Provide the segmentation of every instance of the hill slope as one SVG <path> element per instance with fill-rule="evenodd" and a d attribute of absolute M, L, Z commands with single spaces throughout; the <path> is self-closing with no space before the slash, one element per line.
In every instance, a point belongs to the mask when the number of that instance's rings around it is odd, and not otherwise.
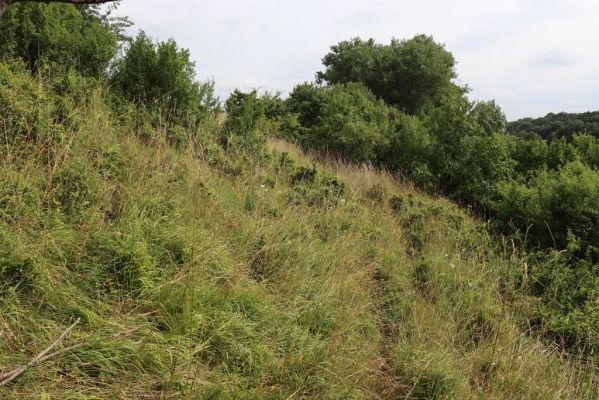
<path fill-rule="evenodd" d="M 198 132 L 177 132 L 176 142 L 170 129 L 140 125 L 133 114 L 113 115 L 101 87 L 63 95 L 59 108 L 68 110 L 56 118 L 56 97 L 44 81 L 2 70 L 8 82 L 0 99 L 11 107 L 0 107 L 1 155 L 0 178 L 0 374 L 25 364 L 55 340 L 77 317 L 82 320 L 56 349 L 59 353 L 0 388 L 0 397 L 19 399 L 177 398 L 188 399 L 474 399 L 594 399 L 597 393 L 592 376 L 525 332 L 515 315 L 530 302 L 515 291 L 516 281 L 526 279 L 526 268 L 511 244 L 494 242 L 483 225 L 443 198 L 429 198 L 384 172 L 306 155 L 286 142 L 271 140 L 264 150 L 250 152 L 218 144 L 219 123 L 208 120 Z"/>

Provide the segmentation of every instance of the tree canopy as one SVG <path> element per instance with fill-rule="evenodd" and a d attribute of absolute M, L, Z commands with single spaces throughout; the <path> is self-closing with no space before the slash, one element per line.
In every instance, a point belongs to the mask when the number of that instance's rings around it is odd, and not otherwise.
<path fill-rule="evenodd" d="M 599 138 L 599 110 L 594 112 L 576 113 L 551 113 L 543 117 L 534 119 L 532 118 L 525 118 L 509 123 L 508 128 L 509 133 L 522 137 L 528 137 L 538 135 L 545 139 L 551 139 L 564 137 L 570 140 L 575 133 L 585 133 Z"/>
<path fill-rule="evenodd" d="M 427 108 L 435 105 L 449 92 L 462 90 L 453 83 L 453 79 L 457 77 L 455 69 L 456 62 L 452 54 L 430 36 L 418 35 L 408 40 L 393 39 L 389 45 L 377 44 L 373 39 L 365 40 L 357 38 L 341 42 L 331 47 L 331 51 L 322 59 L 326 69 L 317 74 L 317 81 L 331 85 L 338 83 L 359 82 L 365 85 L 378 97 L 410 114 L 416 114 Z"/>
<path fill-rule="evenodd" d="M 111 61 L 118 53 L 124 29 L 128 24 L 128 20 L 121 18 L 111 18 L 108 13 L 103 12 L 96 6 L 76 7 L 72 5 L 46 4 L 31 2 L 14 4 L 1 18 L 0 35 L 3 39 L 0 43 L 0 57 L 14 57 L 22 59 L 33 71 L 42 63 L 65 70 L 72 68 L 86 76 L 99 76 L 105 74 Z"/>

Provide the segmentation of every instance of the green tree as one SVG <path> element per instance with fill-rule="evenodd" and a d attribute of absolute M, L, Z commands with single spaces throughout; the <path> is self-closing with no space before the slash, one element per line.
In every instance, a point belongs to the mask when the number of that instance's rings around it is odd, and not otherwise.
<path fill-rule="evenodd" d="M 372 39 L 365 41 L 359 38 L 341 42 L 331 48 L 331 52 L 323 58 L 325 70 L 317 74 L 317 81 L 330 84 L 354 82 L 360 82 L 367 86 L 378 97 L 408 113 L 415 114 L 429 107 L 436 105 L 441 98 L 449 92 L 462 90 L 452 82 L 456 77 L 455 66 L 456 62 L 452 54 L 430 36 L 418 35 L 409 40 L 401 40 L 393 39 L 389 45 L 378 44 Z"/>
<path fill-rule="evenodd" d="M 431 137 L 432 147 L 430 154 L 429 168 L 434 175 L 439 189 L 449 195 L 479 206 L 486 208 L 495 200 L 497 193 L 496 185 L 503 180 L 511 178 L 516 162 L 511 158 L 513 141 L 505 135 L 501 134 L 501 128 L 505 119 L 501 110 L 494 102 L 486 102 L 472 103 L 462 94 L 452 94 L 444 98 L 437 107 L 427 112 L 424 118 L 424 124 Z"/>
<path fill-rule="evenodd" d="M 587 165 L 594 169 L 599 169 L 599 138 L 586 134 L 577 134 L 573 136 L 572 145 L 575 151 L 582 161 Z"/>
<path fill-rule="evenodd" d="M 110 17 L 108 13 L 103 13 L 96 7 L 90 6 L 82 7 L 60 4 L 20 3 L 10 8 L 0 19 L 0 57 L 15 57 L 24 60 L 32 71 L 44 64 L 63 70 L 74 69 L 83 75 L 99 77 L 105 74 L 111 61 L 119 50 L 124 28 L 129 24 L 127 19 Z"/>
<path fill-rule="evenodd" d="M 527 137 L 532 133 L 539 134 L 542 138 L 550 140 L 564 137 L 570 141 L 575 133 L 581 133 L 588 134 L 599 138 L 599 110 L 594 112 L 574 113 L 551 113 L 541 118 L 534 119 L 530 118 L 526 118 L 509 123 L 508 127 L 508 131 L 512 134 L 522 137 Z"/>
<path fill-rule="evenodd" d="M 298 119 L 301 125 L 306 128 L 311 128 L 317 124 L 319 118 L 322 114 L 327 97 L 327 91 L 325 87 L 306 82 L 296 86 L 290 94 L 287 103 L 288 109 L 298 115 Z"/>
<path fill-rule="evenodd" d="M 394 171 L 399 171 L 405 176 L 409 177 L 422 188 L 431 190 L 435 188 L 437 183 L 430 167 L 431 160 L 434 154 L 433 139 L 424 124 L 420 118 L 400 112 L 392 113 L 392 127 L 389 132 L 387 140 L 381 154 L 381 163 L 387 168 Z"/>
<path fill-rule="evenodd" d="M 478 125 L 482 129 L 482 133 L 486 135 L 501 134 L 506 133 L 507 121 L 506 116 L 494 100 L 489 101 L 481 101 L 476 103 L 470 112 Z"/>
<path fill-rule="evenodd" d="M 218 100 L 214 97 L 213 82 L 203 83 L 196 82 L 195 64 L 190 59 L 189 50 L 179 48 L 174 40 L 170 40 L 156 43 L 142 31 L 128 47 L 124 56 L 117 61 L 112 76 L 112 81 L 114 86 L 126 99 L 159 111 L 162 119 L 168 122 L 177 123 L 187 126 L 195 124 L 208 112 L 218 106 Z"/>

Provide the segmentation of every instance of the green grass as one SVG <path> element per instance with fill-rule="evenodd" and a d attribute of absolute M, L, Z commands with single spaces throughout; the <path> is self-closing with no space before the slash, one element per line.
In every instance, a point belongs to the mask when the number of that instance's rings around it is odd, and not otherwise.
<path fill-rule="evenodd" d="M 0 373 L 27 363 L 78 317 L 82 321 L 58 348 L 77 347 L 30 369 L 0 391 L 0 397 L 11 399 L 141 399 L 599 399 L 594 367 L 565 356 L 527 331 L 519 316 L 522 309 L 534 306 L 533 300 L 518 293 L 514 281 L 525 273 L 517 249 L 490 236 L 486 226 L 447 200 L 423 195 L 409 184 L 382 171 L 305 154 L 289 143 L 271 139 L 263 155 L 222 148 L 215 141 L 220 124 L 209 121 L 190 137 L 173 145 L 166 128 L 139 133 L 127 115 L 117 117 L 108 110 L 101 89 L 94 92 L 64 121 L 49 121 L 41 111 L 29 123 L 43 130 L 35 135 L 44 138 L 2 145 L 0 167 Z M 0 113 L 0 136 L 9 137 L 30 110 L 26 106 Z"/>

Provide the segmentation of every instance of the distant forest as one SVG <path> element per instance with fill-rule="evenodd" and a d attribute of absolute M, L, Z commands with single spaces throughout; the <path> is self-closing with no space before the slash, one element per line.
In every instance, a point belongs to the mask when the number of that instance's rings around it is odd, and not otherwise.
<path fill-rule="evenodd" d="M 524 138 L 538 135 L 545 139 L 550 139 L 566 137 L 569 141 L 575 133 L 585 133 L 599 138 L 599 111 L 576 113 L 550 113 L 543 117 L 534 119 L 532 118 L 526 118 L 508 123 L 508 133 Z"/>

